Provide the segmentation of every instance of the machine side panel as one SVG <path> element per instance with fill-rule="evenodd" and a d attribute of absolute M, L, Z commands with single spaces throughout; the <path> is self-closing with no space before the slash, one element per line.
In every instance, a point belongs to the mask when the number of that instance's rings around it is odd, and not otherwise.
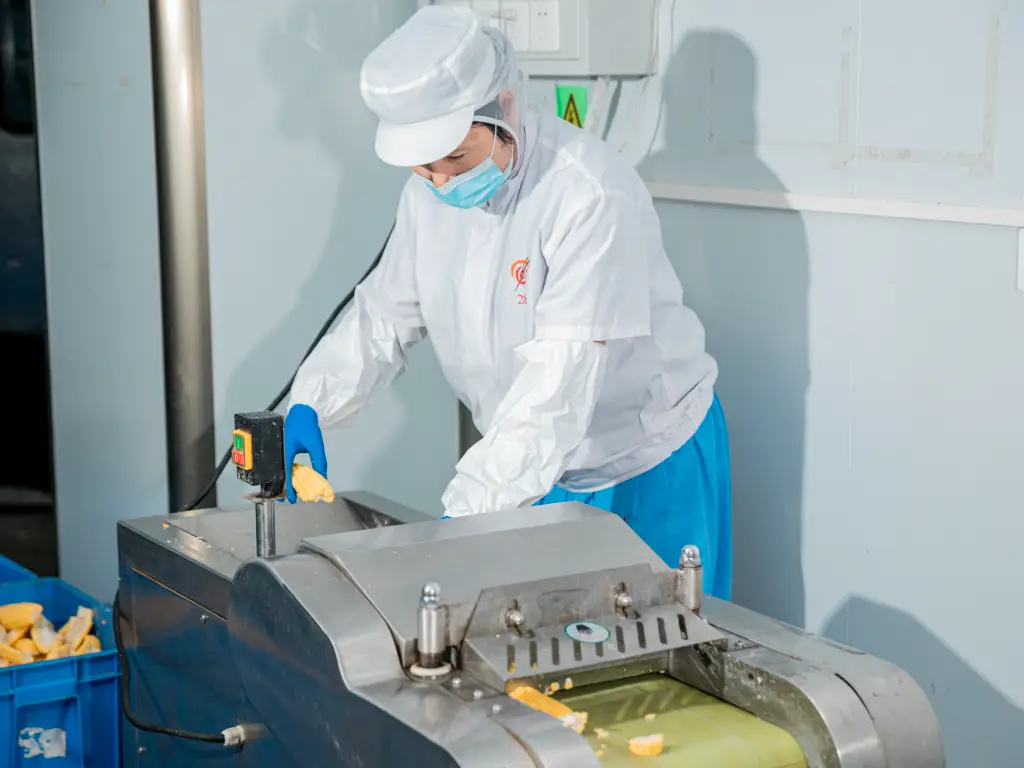
<path fill-rule="evenodd" d="M 797 740 L 805 754 L 809 768 L 881 768 L 887 764 L 874 725 L 858 698 L 841 680 L 831 674 L 779 653 L 742 641 L 730 641 L 727 651 L 711 647 L 683 649 L 673 653 L 669 674 L 680 680 L 786 730 Z"/>
<path fill-rule="evenodd" d="M 260 711 L 264 720 L 295 760 L 305 765 L 403 765 L 409 755 L 417 755 L 417 768 L 453 768 L 457 766 L 535 768 L 521 747 L 503 728 L 440 687 L 409 681 L 399 664 L 394 642 L 382 618 L 349 581 L 327 561 L 313 554 L 246 562 L 235 578 L 229 611 L 232 652 L 248 698 Z"/>
<path fill-rule="evenodd" d="M 705 602 L 705 617 L 718 628 L 832 673 L 845 682 L 858 696 L 875 724 L 885 755 L 886 765 L 896 768 L 943 768 L 945 764 L 944 749 L 937 718 L 925 694 L 908 673 L 886 661 L 819 636 L 810 635 L 799 629 L 733 604 L 711 598 Z"/>
<path fill-rule="evenodd" d="M 203 607 L 195 604 L 138 572 L 121 568 L 121 604 L 130 625 L 124 634 L 132 676 L 131 707 L 142 721 L 214 733 L 240 722 L 252 723 L 258 716 L 246 701 L 231 661 L 226 623 Z M 284 768 L 295 765 L 272 736 L 250 743 L 241 751 L 149 733 L 123 728 L 124 765 L 128 768 L 203 766 L 241 768 Z"/>
<path fill-rule="evenodd" d="M 227 617 L 230 583 L 241 564 L 256 554 L 255 515 L 251 505 L 240 509 L 207 509 L 122 521 L 118 525 L 118 544 L 120 556 L 129 558 L 135 568 L 222 617 Z M 295 552 L 303 538 L 432 520 L 429 516 L 367 493 L 340 494 L 333 504 L 280 505 L 276 512 L 276 544 L 279 555 Z"/>
<path fill-rule="evenodd" d="M 161 523 L 162 517 L 120 522 L 117 529 L 121 573 L 123 578 L 126 568 L 146 575 L 222 618 L 226 618 L 230 582 L 239 562 L 216 551 L 196 555 L 189 550 L 197 544 L 194 537 L 176 528 Z"/>

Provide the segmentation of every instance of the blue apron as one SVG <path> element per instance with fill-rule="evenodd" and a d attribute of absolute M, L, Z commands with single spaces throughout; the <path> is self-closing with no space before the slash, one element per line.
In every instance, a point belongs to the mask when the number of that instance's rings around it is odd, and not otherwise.
<path fill-rule="evenodd" d="M 706 417 L 692 438 L 666 460 L 642 474 L 607 489 L 588 493 L 574 493 L 556 487 L 536 504 L 577 501 L 617 514 L 672 568 L 678 565 L 683 545 L 692 544 L 699 548 L 703 565 L 703 584 L 705 593 L 727 600 L 731 598 L 732 574 L 731 483 L 728 434 L 724 415 L 717 394 Z"/>

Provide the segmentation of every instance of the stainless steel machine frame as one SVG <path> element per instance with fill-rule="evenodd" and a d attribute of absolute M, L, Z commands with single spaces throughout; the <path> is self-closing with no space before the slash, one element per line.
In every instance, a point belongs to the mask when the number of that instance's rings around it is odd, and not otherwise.
<path fill-rule="evenodd" d="M 534 683 L 572 676 L 577 685 L 652 671 L 665 673 L 787 730 L 798 741 L 811 768 L 941 768 L 945 761 L 936 717 L 922 691 L 903 671 L 886 662 L 708 596 L 691 606 L 675 595 L 692 592 L 689 575 L 667 568 L 617 517 L 577 504 L 442 522 L 376 497 L 353 493 L 330 505 L 285 506 L 276 510 L 277 551 L 291 556 L 257 559 L 252 509 L 214 510 L 123 522 L 118 529 L 124 635 L 132 668 L 132 707 L 140 719 L 209 733 L 242 724 L 253 737 L 240 751 L 125 730 L 126 765 L 193 766 L 197 761 L 244 766 L 404 766 L 412 753 L 417 767 L 482 766 L 584 768 L 601 764 L 576 732 L 504 695 L 511 679 Z M 627 629 L 602 649 L 556 637 L 549 627 L 564 619 L 596 618 L 603 626 Z M 454 671 L 432 680 L 409 673 L 420 658 L 436 661 L 438 628 L 461 653 Z"/>

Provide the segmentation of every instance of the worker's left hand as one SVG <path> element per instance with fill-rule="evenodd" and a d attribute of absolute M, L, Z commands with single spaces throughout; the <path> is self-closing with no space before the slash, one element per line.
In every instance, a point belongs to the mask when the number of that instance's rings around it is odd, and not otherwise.
<path fill-rule="evenodd" d="M 296 494 L 292 481 L 292 465 L 296 456 L 302 453 L 308 454 L 313 469 L 326 479 L 327 475 L 327 463 L 323 438 L 316 411 L 307 405 L 297 404 L 290 408 L 285 420 L 284 433 L 286 490 L 287 498 L 290 503 L 296 503 Z"/>

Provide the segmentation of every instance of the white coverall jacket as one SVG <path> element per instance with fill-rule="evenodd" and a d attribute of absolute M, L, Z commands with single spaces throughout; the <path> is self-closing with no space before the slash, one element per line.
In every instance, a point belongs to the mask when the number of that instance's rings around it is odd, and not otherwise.
<path fill-rule="evenodd" d="M 571 491 L 597 491 L 636 476 L 666 459 L 695 433 L 712 403 L 717 366 L 705 350 L 704 329 L 695 314 L 683 304 L 683 290 L 662 246 L 660 225 L 651 198 L 636 171 L 603 143 L 555 117 L 526 111 L 524 148 L 515 172 L 491 201 L 478 209 L 460 210 L 438 201 L 421 177 L 412 175 L 402 193 L 395 229 L 379 266 L 357 291 L 354 306 L 300 368 L 292 390 L 292 404 L 307 404 L 317 412 L 322 428 L 337 424 L 360 410 L 375 391 L 403 371 L 407 347 L 429 334 L 445 376 L 485 437 L 464 456 L 444 497 L 446 514 L 451 517 L 531 504 L 557 484 Z"/>

